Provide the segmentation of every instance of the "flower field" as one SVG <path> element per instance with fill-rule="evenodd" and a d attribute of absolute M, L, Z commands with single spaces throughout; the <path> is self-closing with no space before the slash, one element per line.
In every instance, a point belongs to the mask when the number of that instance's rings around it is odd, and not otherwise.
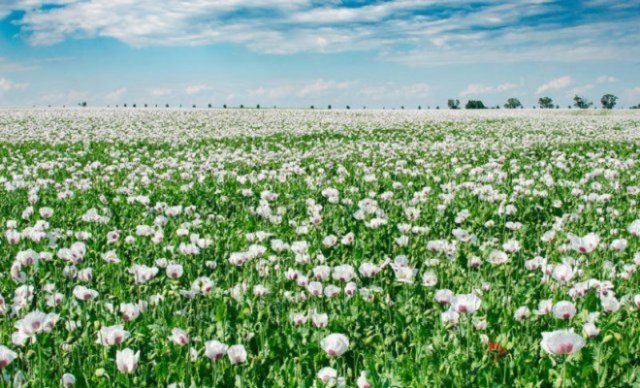
<path fill-rule="evenodd" d="M 4 385 L 86 387 L 135 386 L 412 387 L 435 386 L 640 386 L 640 273 L 640 114 L 629 111 L 536 111 L 230 110 L 120 109 L 21 109 L 0 111 L 0 368 Z"/>

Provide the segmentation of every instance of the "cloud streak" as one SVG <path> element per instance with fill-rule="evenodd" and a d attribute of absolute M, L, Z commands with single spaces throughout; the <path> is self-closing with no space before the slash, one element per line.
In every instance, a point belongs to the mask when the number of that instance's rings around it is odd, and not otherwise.
<path fill-rule="evenodd" d="M 564 76 L 552 80 L 539 86 L 536 92 L 537 95 L 550 91 L 560 90 L 564 89 L 569 86 L 572 82 L 572 78 L 569 76 Z"/>
<path fill-rule="evenodd" d="M 582 13 L 575 13 L 571 4 L 555 1 L 519 0 L 506 3 L 497 0 L 475 1 L 390 0 L 346 5 L 336 2 L 319 3 L 311 0 L 168 0 L 160 2 L 153 0 L 57 0 L 58 7 L 42 8 L 44 0 L 10 1 L 0 8 L 0 18 L 13 10 L 22 10 L 26 14 L 14 22 L 21 28 L 21 35 L 34 45 L 50 45 L 69 39 L 109 37 L 136 47 L 149 46 L 188 46 L 227 43 L 240 44 L 260 53 L 281 54 L 308 52 L 376 51 L 383 59 L 414 65 L 457 63 L 535 61 L 576 61 L 586 58 L 633 59 L 640 51 L 634 38 L 640 30 L 640 3 L 621 8 L 613 2 L 588 2 L 582 5 Z"/>

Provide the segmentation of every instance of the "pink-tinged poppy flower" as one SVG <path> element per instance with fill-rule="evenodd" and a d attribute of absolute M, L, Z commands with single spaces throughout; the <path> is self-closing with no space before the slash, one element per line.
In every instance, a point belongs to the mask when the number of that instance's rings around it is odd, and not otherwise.
<path fill-rule="evenodd" d="M 453 297 L 451 301 L 451 309 L 456 312 L 461 313 L 472 314 L 479 309 L 481 304 L 481 300 L 474 294 L 460 294 Z"/>
<path fill-rule="evenodd" d="M 189 341 L 189 337 L 187 333 L 183 330 L 178 328 L 173 328 L 172 330 L 172 334 L 170 338 L 172 342 L 176 345 L 181 346 L 186 345 Z"/>
<path fill-rule="evenodd" d="M 320 345 L 322 349 L 326 352 L 328 356 L 333 357 L 339 357 L 347 351 L 349 347 L 349 339 L 343 334 L 332 333 L 320 341 Z"/>
<path fill-rule="evenodd" d="M 130 374 L 134 372 L 137 369 L 139 360 L 140 352 L 135 352 L 129 348 L 127 348 L 121 351 L 119 349 L 116 353 L 116 365 L 118 369 L 121 373 Z"/>
<path fill-rule="evenodd" d="M 337 377 L 337 371 L 333 368 L 329 367 L 325 367 L 321 369 L 320 369 L 317 374 L 318 378 L 326 385 L 335 381 Z"/>
<path fill-rule="evenodd" d="M 560 301 L 553 306 L 552 311 L 553 315 L 557 318 L 566 320 L 574 317 L 576 313 L 576 309 L 575 305 L 571 302 L 567 301 Z"/>
<path fill-rule="evenodd" d="M 227 355 L 232 365 L 245 362 L 247 358 L 247 353 L 243 345 L 237 344 L 229 347 L 227 351 Z"/>
<path fill-rule="evenodd" d="M 2 345 L 0 345 L 0 370 L 12 363 L 17 357 L 18 356 L 15 352 L 8 348 Z"/>
<path fill-rule="evenodd" d="M 106 346 L 118 345 L 122 343 L 130 337 L 130 333 L 124 329 L 122 325 L 116 325 L 112 326 L 103 326 L 100 330 L 98 334 L 96 342 Z"/>
<path fill-rule="evenodd" d="M 593 233 L 589 233 L 583 237 L 571 236 L 571 245 L 574 250 L 581 253 L 586 254 L 593 252 L 597 247 L 600 242 L 599 237 Z"/>
<path fill-rule="evenodd" d="M 69 373 L 65 373 L 62 377 L 60 382 L 62 387 L 65 388 L 72 388 L 74 387 L 76 383 L 76 379 L 74 375 Z"/>
<path fill-rule="evenodd" d="M 568 355 L 579 351 L 584 346 L 586 342 L 584 338 L 576 334 L 572 331 L 566 330 L 559 330 L 551 332 L 542 332 L 541 348 L 552 355 Z"/>
<path fill-rule="evenodd" d="M 166 274 L 169 278 L 173 279 L 177 279 L 181 277 L 183 273 L 183 266 L 179 264 L 169 264 L 166 268 Z"/>
<path fill-rule="evenodd" d="M 216 340 L 213 340 L 205 342 L 205 355 L 212 361 L 221 359 L 224 355 L 229 347 L 225 344 Z"/>
<path fill-rule="evenodd" d="M 364 371 L 362 371 L 356 382 L 358 388 L 371 388 L 372 386 L 370 382 L 368 380 L 366 376 L 366 372 Z"/>

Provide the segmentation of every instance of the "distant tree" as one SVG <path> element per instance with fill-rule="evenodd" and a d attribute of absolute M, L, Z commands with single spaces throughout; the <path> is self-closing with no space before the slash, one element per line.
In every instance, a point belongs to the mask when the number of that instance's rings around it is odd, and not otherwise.
<path fill-rule="evenodd" d="M 504 103 L 504 108 L 510 109 L 514 109 L 522 107 L 522 105 L 518 98 L 509 98 L 505 104 Z"/>
<path fill-rule="evenodd" d="M 588 109 L 591 105 L 592 107 L 593 103 L 582 97 L 577 95 L 575 95 L 573 99 L 574 101 L 574 106 L 580 109 Z"/>
<path fill-rule="evenodd" d="M 195 109 L 196 108 L 196 104 L 193 104 L 192 107 L 193 108 Z"/>
<path fill-rule="evenodd" d="M 242 104 L 238 107 L 240 107 L 240 109 L 244 109 L 244 105 Z"/>
<path fill-rule="evenodd" d="M 560 109 L 560 106 L 558 105 L 555 106 L 556 109 Z"/>
<path fill-rule="evenodd" d="M 610 94 L 606 94 L 604 95 L 603 95 L 600 101 L 601 101 L 602 107 L 604 109 L 612 109 L 616 104 L 618 97 L 614 95 Z"/>
<path fill-rule="evenodd" d="M 133 103 L 135 104 L 132 104 L 132 107 L 135 108 L 137 107 L 137 104 Z"/>
<path fill-rule="evenodd" d="M 223 107 L 223 109 L 227 109 L 227 104 L 224 104 Z"/>
<path fill-rule="evenodd" d="M 144 106 L 146 108 L 149 106 L 145 103 Z"/>
<path fill-rule="evenodd" d="M 125 104 L 124 102 L 123 107 L 126 108 L 127 106 L 126 102 Z"/>
<path fill-rule="evenodd" d="M 78 103 L 78 106 L 83 107 L 87 107 L 87 102 L 85 101 Z"/>
<path fill-rule="evenodd" d="M 327 109 L 331 110 L 332 109 L 332 105 L 330 104 L 329 104 Z"/>
<path fill-rule="evenodd" d="M 166 105 L 165 103 L 165 108 L 169 108 L 170 107 L 168 103 Z"/>
<path fill-rule="evenodd" d="M 256 109 L 260 109 L 260 104 L 257 104 L 256 107 Z"/>
<path fill-rule="evenodd" d="M 448 104 L 449 109 L 460 109 L 460 101 L 457 99 L 449 99 L 447 104 Z"/>
<path fill-rule="evenodd" d="M 159 107 L 158 106 L 158 104 L 155 104 L 155 108 Z"/>
<path fill-rule="evenodd" d="M 350 106 L 348 104 L 346 107 L 347 110 L 350 110 Z"/>
<path fill-rule="evenodd" d="M 480 100 L 469 100 L 465 106 L 465 109 L 486 109 L 486 107 L 482 101 Z"/>
<path fill-rule="evenodd" d="M 401 110 L 404 110 L 404 106 L 401 106 Z"/>
<path fill-rule="evenodd" d="M 311 104 L 310 109 L 314 110 L 312 109 L 315 109 L 314 105 L 312 105 Z"/>
<path fill-rule="evenodd" d="M 439 104 L 437 107 L 436 105 L 436 110 L 439 110 L 440 109 Z"/>
<path fill-rule="evenodd" d="M 209 110 L 211 107 L 212 109 L 212 105 L 210 102 L 208 105 Z"/>
<path fill-rule="evenodd" d="M 541 97 L 540 99 L 539 97 L 538 103 L 541 109 L 553 109 L 554 106 L 553 101 L 550 97 Z"/>
<path fill-rule="evenodd" d="M 496 109 L 500 109 L 500 105 L 496 105 L 495 108 Z"/>
<path fill-rule="evenodd" d="M 418 109 L 419 110 L 423 109 L 422 108 L 419 104 Z"/>

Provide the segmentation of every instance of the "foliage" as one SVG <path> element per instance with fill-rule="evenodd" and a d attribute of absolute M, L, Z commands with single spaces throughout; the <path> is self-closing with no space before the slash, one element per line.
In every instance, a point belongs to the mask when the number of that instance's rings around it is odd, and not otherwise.
<path fill-rule="evenodd" d="M 136 387 L 176 386 L 305 387 L 329 385 L 389 387 L 456 386 L 638 386 L 640 357 L 640 223 L 638 212 L 640 163 L 639 112 L 618 110 L 605 115 L 559 111 L 442 111 L 418 114 L 414 111 L 138 109 L 85 109 L 5 110 L 0 118 L 0 372 L 4 385 L 47 386 Z"/>

